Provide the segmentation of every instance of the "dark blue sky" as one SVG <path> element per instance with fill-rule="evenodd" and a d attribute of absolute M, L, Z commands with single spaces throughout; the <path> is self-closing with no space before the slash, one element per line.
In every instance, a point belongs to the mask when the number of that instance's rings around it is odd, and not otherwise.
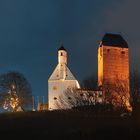
<path fill-rule="evenodd" d="M 140 57 L 139 55 L 140 49 L 139 45 L 140 33 L 140 20 L 139 16 L 140 10 L 139 8 L 140 2 L 139 0 L 78 0 L 1 0 L 0 3 L 0 73 L 15 70 L 20 72 L 24 74 L 31 84 L 34 96 L 43 96 L 47 97 L 48 88 L 47 85 L 48 79 L 50 75 L 54 69 L 57 63 L 57 50 L 59 47 L 62 40 L 64 45 L 68 52 L 68 65 L 72 72 L 76 77 L 80 81 L 87 77 L 91 75 L 96 75 L 97 69 L 97 47 L 105 32 L 109 32 L 114 33 L 119 33 L 125 38 L 128 43 L 130 50 L 130 55 L 131 69 L 138 69 Z"/>

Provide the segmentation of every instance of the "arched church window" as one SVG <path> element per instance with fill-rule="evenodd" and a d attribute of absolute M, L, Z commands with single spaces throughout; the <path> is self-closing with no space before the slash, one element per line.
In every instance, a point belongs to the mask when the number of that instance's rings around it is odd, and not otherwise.
<path fill-rule="evenodd" d="M 63 53 L 61 51 L 61 56 L 63 56 Z"/>

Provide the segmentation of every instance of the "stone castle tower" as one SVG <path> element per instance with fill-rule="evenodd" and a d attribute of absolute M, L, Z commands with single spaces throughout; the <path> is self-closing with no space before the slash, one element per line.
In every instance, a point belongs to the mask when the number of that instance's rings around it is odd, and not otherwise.
<path fill-rule="evenodd" d="M 48 81 L 48 109 L 50 110 L 57 109 L 56 103 L 60 96 L 69 88 L 80 88 L 80 86 L 78 82 L 71 72 L 67 66 L 67 53 L 66 49 L 62 46 L 58 49 L 58 64 L 50 77 Z"/>
<path fill-rule="evenodd" d="M 126 42 L 122 37 L 121 35 L 116 34 L 112 34 L 106 33 L 108 34 L 105 34 L 98 48 L 98 86 L 103 89 L 104 89 L 109 85 L 111 86 L 120 84 L 125 87 L 125 97 L 129 103 L 130 92 L 129 83 L 129 51 L 128 46 Z M 116 90 L 117 87 L 116 86 L 114 90 Z M 106 97 L 106 92 L 105 95 Z M 119 92 L 118 93 L 119 95 Z"/>

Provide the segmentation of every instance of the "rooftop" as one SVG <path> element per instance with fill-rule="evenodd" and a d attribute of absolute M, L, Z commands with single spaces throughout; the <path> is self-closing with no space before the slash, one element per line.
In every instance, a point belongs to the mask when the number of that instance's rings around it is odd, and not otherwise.
<path fill-rule="evenodd" d="M 128 44 L 127 43 L 123 38 L 121 35 L 117 34 L 106 33 L 102 39 L 102 45 L 107 46 L 112 46 L 117 47 L 128 48 Z"/>
<path fill-rule="evenodd" d="M 62 50 L 66 51 L 66 50 L 62 44 L 61 46 L 58 50 L 58 51 Z"/>

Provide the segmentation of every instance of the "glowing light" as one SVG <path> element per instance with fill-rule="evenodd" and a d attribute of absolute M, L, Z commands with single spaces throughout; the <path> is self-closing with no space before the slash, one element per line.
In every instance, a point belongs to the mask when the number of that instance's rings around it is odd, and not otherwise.
<path fill-rule="evenodd" d="M 11 110 L 15 112 L 16 112 L 19 107 L 20 107 L 20 103 L 18 95 L 16 93 L 15 87 L 16 89 L 15 85 L 12 85 L 11 88 L 13 88 L 8 91 L 8 96 L 4 102 L 3 107 L 3 109 L 7 110 Z"/>
<path fill-rule="evenodd" d="M 126 102 L 126 106 L 128 111 L 131 112 L 132 112 L 132 107 L 129 102 L 130 101 Z"/>

